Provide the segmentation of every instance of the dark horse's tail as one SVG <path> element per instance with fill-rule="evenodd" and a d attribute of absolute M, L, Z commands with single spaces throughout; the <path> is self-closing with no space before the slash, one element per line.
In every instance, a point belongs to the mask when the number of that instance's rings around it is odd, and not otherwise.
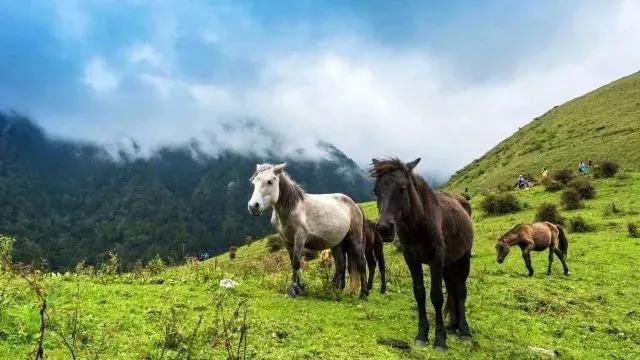
<path fill-rule="evenodd" d="M 568 248 L 568 241 L 564 230 L 561 226 L 557 226 L 559 233 L 559 249 L 562 253 L 564 258 L 568 257 L 567 256 Z"/>

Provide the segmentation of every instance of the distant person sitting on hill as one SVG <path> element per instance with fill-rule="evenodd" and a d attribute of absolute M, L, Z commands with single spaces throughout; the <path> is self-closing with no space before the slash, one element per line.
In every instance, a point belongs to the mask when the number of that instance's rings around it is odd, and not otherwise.
<path fill-rule="evenodd" d="M 578 171 L 582 174 L 587 174 L 589 170 L 589 166 L 585 163 L 581 161 L 579 164 L 578 169 Z"/>
<path fill-rule="evenodd" d="M 523 175 L 520 175 L 517 180 L 517 185 L 518 189 L 522 190 L 525 189 L 526 185 L 526 180 Z"/>

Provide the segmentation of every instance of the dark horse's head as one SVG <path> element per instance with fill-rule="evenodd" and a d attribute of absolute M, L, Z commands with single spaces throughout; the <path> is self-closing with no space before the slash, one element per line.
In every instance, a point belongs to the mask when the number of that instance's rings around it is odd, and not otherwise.
<path fill-rule="evenodd" d="M 379 211 L 379 220 L 377 228 L 380 235 L 385 242 L 392 241 L 394 236 L 396 223 L 411 211 L 411 204 L 410 191 L 413 184 L 412 171 L 419 162 L 420 158 L 408 163 L 404 163 L 395 157 L 390 159 L 373 159 L 371 168 L 369 170 L 370 175 L 375 179 L 374 191 Z"/>

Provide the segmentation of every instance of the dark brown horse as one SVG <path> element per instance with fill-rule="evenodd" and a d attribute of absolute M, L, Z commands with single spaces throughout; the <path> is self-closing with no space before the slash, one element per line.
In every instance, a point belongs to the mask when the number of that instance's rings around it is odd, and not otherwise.
<path fill-rule="evenodd" d="M 386 292 L 386 271 L 382 240 L 377 230 L 377 224 L 369 220 L 365 220 L 363 230 L 363 234 L 365 241 L 365 255 L 368 266 L 368 290 L 371 291 L 373 284 L 376 266 L 377 265 L 379 269 L 381 282 L 380 293 L 383 294 Z"/>
<path fill-rule="evenodd" d="M 511 246 L 517 245 L 521 248 L 524 261 L 529 272 L 529 276 L 533 276 L 534 271 L 531 265 L 530 253 L 532 250 L 539 252 L 549 249 L 547 275 L 551 275 L 551 271 L 554 252 L 558 257 L 562 264 L 565 276 L 570 274 L 565 260 L 568 248 L 568 242 L 563 228 L 548 222 L 538 222 L 530 225 L 524 224 L 520 224 L 509 230 L 506 234 L 499 238 L 496 244 L 497 262 L 502 264 L 508 254 Z"/>
<path fill-rule="evenodd" d="M 380 215 L 378 230 L 385 241 L 390 241 L 396 231 L 401 241 L 405 261 L 412 276 L 414 295 L 417 303 L 418 315 L 418 332 L 415 340 L 419 347 L 427 343 L 429 327 L 425 305 L 426 298 L 423 275 L 422 264 L 429 264 L 431 281 L 430 298 L 435 310 L 435 319 L 436 323 L 434 347 L 439 350 L 446 349 L 446 336 L 442 310 L 444 302 L 442 291 L 443 278 L 447 289 L 450 319 L 447 330 L 458 331 L 461 339 L 469 339 L 471 335 L 466 319 L 465 308 L 467 293 L 466 280 L 469 275 L 473 230 L 468 204 L 464 198 L 436 192 L 431 189 L 423 178 L 412 172 L 420 158 L 406 164 L 396 158 L 381 160 L 374 158 L 370 173 L 375 179 L 374 190 Z"/>

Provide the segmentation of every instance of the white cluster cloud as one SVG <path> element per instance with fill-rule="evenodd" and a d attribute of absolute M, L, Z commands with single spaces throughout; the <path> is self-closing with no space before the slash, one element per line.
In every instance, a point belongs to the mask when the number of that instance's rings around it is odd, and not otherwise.
<path fill-rule="evenodd" d="M 92 59 L 86 64 L 83 79 L 84 83 L 97 93 L 104 93 L 112 91 L 118 87 L 119 81 L 118 77 L 115 74 L 106 64 L 104 60 L 96 57 Z"/>
<path fill-rule="evenodd" d="M 601 8 L 589 7 L 575 15 L 559 33 L 544 46 L 545 50 L 521 60 L 509 75 L 480 81 L 462 79 L 444 60 L 424 49 L 393 48 L 348 34 L 341 39 L 326 39 L 309 47 L 256 54 L 257 80 L 242 85 L 211 81 L 197 82 L 165 70 L 169 63 L 162 52 L 148 43 L 128 49 L 130 65 L 148 64 L 147 71 L 131 71 L 130 77 L 145 85 L 151 95 L 135 102 L 121 99 L 97 110 L 92 123 L 85 123 L 79 133 L 104 143 L 123 134 L 133 137 L 145 148 L 150 149 L 161 144 L 186 142 L 193 138 L 203 140 L 214 152 L 226 147 L 242 151 L 261 151 L 273 145 L 263 131 L 229 131 L 228 124 L 236 120 L 252 119 L 271 132 L 284 136 L 290 149 L 302 148 L 313 149 L 318 141 L 329 141 L 365 167 L 373 156 L 397 156 L 407 160 L 422 156 L 422 171 L 444 177 L 480 155 L 522 125 L 553 107 L 615 79 L 640 69 L 640 3 L 635 1 L 611 2 Z M 88 62 L 83 80 L 93 90 L 102 93 L 117 90 L 120 80 L 103 60 L 96 58 Z M 206 35 L 214 45 L 221 41 L 210 32 Z"/>

